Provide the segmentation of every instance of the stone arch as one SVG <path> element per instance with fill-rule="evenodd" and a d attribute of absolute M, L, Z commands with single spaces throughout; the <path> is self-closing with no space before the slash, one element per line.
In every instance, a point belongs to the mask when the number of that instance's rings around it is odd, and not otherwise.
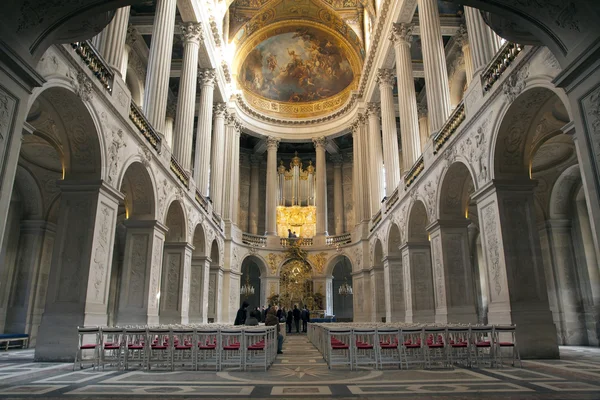
<path fill-rule="evenodd" d="M 408 213 L 407 234 L 407 242 L 416 241 L 428 241 L 428 236 L 426 226 L 430 224 L 425 205 L 421 200 L 414 201 L 409 209 Z"/>
<path fill-rule="evenodd" d="M 221 252 L 220 250 L 219 243 L 216 239 L 214 239 L 211 244 L 210 251 L 211 265 L 216 266 L 222 266 L 223 261 L 220 256 Z"/>
<path fill-rule="evenodd" d="M 105 152 L 102 140 L 101 124 L 98 123 L 98 119 L 90 105 L 74 93 L 72 89 L 61 82 L 53 82 L 46 85 L 32 97 L 28 122 L 38 130 L 48 132 L 59 145 L 64 179 L 103 179 Z"/>
<path fill-rule="evenodd" d="M 186 216 L 185 208 L 179 200 L 174 199 L 167 208 L 167 212 L 165 218 L 165 224 L 169 229 L 166 235 L 166 242 L 185 242 L 187 233 Z"/>
<path fill-rule="evenodd" d="M 530 176 L 533 157 L 537 148 L 552 136 L 547 133 L 559 129 L 570 120 L 569 112 L 563 97 L 558 95 L 556 91 L 541 85 L 536 85 L 525 90 L 511 103 L 506 105 L 503 112 L 497 121 L 491 144 L 491 175 L 493 179 L 502 179 L 518 177 L 528 178 Z"/>
<path fill-rule="evenodd" d="M 261 278 L 267 277 L 269 275 L 267 266 L 268 264 L 266 260 L 261 256 L 258 254 L 252 254 L 248 253 L 246 254 L 245 254 L 241 261 L 241 265 L 243 266 L 245 261 L 247 260 L 251 260 L 255 262 L 259 269 Z"/>
<path fill-rule="evenodd" d="M 241 260 L 240 271 L 242 274 L 240 278 L 240 287 L 248 283 L 254 287 L 255 291 L 253 295 L 244 296 L 240 296 L 240 307 L 242 301 L 246 300 L 253 309 L 267 302 L 267 283 L 265 279 L 267 276 L 267 267 L 265 261 L 260 256 L 253 254 L 248 254 Z"/>
<path fill-rule="evenodd" d="M 556 181 L 552 189 L 550 199 L 550 218 L 567 218 L 571 217 L 574 211 L 573 209 L 573 200 L 576 196 L 581 183 L 581 177 L 580 166 L 576 164 L 566 169 L 559 177 Z"/>
<path fill-rule="evenodd" d="M 456 161 L 449 166 L 444 172 L 440 180 L 438 192 L 438 214 L 440 219 L 453 219 L 468 218 L 469 199 L 475 188 L 475 180 L 472 173 L 466 164 L 460 161 Z"/>
<path fill-rule="evenodd" d="M 31 171 L 24 167 L 19 165 L 16 172 L 14 185 L 16 190 L 19 192 L 19 197 L 22 204 L 22 219 L 42 219 L 44 215 L 44 205 L 41 188 Z"/>
<path fill-rule="evenodd" d="M 194 247 L 193 254 L 194 257 L 203 256 L 207 255 L 207 240 L 204 229 L 202 223 L 197 223 L 193 233 L 193 237 L 191 239 Z"/>
<path fill-rule="evenodd" d="M 388 236 L 387 242 L 388 246 L 387 247 L 387 256 L 394 254 L 395 255 L 401 255 L 400 247 L 402 243 L 402 235 L 401 228 L 396 223 L 392 222 L 389 227 L 388 233 L 387 238 Z"/>
<path fill-rule="evenodd" d="M 338 255 L 332 258 L 333 266 L 331 272 L 332 280 L 331 285 L 327 285 L 327 290 L 331 289 L 331 293 L 327 293 L 327 298 L 332 300 L 330 309 L 332 314 L 336 316 L 336 320 L 341 321 L 350 320 L 354 319 L 354 313 L 353 296 L 362 296 L 362 293 L 356 293 L 351 296 L 343 296 L 339 294 L 339 287 L 346 282 L 353 286 L 352 271 L 353 271 L 352 260 L 348 257 L 344 255 Z M 370 299 L 364 299 L 364 301 L 368 301 Z M 378 239 L 377 243 L 381 243 Z"/>
<path fill-rule="evenodd" d="M 333 270 L 336 264 L 340 259 L 340 257 L 345 257 L 349 260 L 351 265 L 354 267 L 354 266 L 352 262 L 352 257 L 344 251 L 340 252 L 342 253 L 337 254 L 329 259 L 326 264 L 326 266 L 324 270 L 327 277 L 332 276 Z"/>
<path fill-rule="evenodd" d="M 382 242 L 378 237 L 373 244 L 372 255 L 372 263 L 374 268 L 382 268 L 383 266 L 382 262 L 383 262 L 385 255 L 383 248 Z"/>
<path fill-rule="evenodd" d="M 156 214 L 155 187 L 154 182 L 148 169 L 141 163 L 137 161 L 132 161 L 123 171 L 123 175 L 120 180 L 120 190 L 125 196 L 125 201 L 126 214 L 128 218 L 145 219 L 154 219 Z"/>

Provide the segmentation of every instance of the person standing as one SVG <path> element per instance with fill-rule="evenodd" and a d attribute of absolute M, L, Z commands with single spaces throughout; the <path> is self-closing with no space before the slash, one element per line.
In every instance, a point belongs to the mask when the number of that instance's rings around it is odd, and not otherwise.
<path fill-rule="evenodd" d="M 276 328 L 278 336 L 278 345 L 277 354 L 283 354 L 282 349 L 283 340 L 283 336 L 280 332 L 279 322 L 277 318 L 276 313 L 275 306 L 271 307 L 270 307 L 267 313 L 267 316 L 265 320 L 265 326 L 274 326 L 278 327 Z"/>
<path fill-rule="evenodd" d="M 295 324 L 296 329 L 296 333 L 300 333 L 300 318 L 301 314 L 299 308 L 298 310 L 297 305 L 294 305 L 293 314 L 293 316 Z"/>
<path fill-rule="evenodd" d="M 241 308 L 237 311 L 236 317 L 234 323 L 234 325 L 244 325 L 246 320 L 246 312 L 249 305 L 250 304 L 246 302 L 248 301 L 244 301 Z"/>
<path fill-rule="evenodd" d="M 292 327 L 293 315 L 292 310 L 289 310 L 287 314 L 286 325 L 287 323 L 287 331 L 288 333 L 292 333 Z"/>
<path fill-rule="evenodd" d="M 307 323 L 310 322 L 310 313 L 307 307 L 308 306 L 305 306 L 301 313 L 302 325 L 302 332 L 306 333 L 307 331 Z"/>

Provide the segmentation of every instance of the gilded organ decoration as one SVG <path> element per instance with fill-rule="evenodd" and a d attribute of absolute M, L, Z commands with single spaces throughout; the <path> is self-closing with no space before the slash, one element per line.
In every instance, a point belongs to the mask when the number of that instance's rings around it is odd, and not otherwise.
<path fill-rule="evenodd" d="M 314 237 L 316 230 L 315 183 L 315 168 L 310 160 L 305 170 L 303 167 L 303 162 L 296 152 L 290 163 L 289 169 L 286 169 L 281 160 L 278 170 L 278 196 L 277 219 L 277 232 L 280 237 L 288 237 L 289 230 L 296 233 L 296 237 L 309 238 Z"/>

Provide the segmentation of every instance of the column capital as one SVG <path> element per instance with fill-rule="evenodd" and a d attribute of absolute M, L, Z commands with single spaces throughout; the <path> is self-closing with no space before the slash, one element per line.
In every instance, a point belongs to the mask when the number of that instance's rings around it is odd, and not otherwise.
<path fill-rule="evenodd" d="M 203 41 L 203 37 L 202 24 L 198 22 L 199 23 L 193 22 L 188 22 L 183 24 L 179 27 L 182 34 L 184 38 L 184 43 L 193 43 L 198 44 Z"/>
<path fill-rule="evenodd" d="M 341 167 L 343 162 L 343 156 L 339 154 L 333 154 L 335 155 L 331 155 L 331 160 L 336 168 L 339 167 Z"/>
<path fill-rule="evenodd" d="M 315 149 L 319 149 L 320 148 L 324 150 L 327 144 L 327 140 L 324 136 L 320 136 L 322 137 L 312 138 L 312 139 Z"/>
<path fill-rule="evenodd" d="M 372 103 L 367 103 L 367 113 L 368 117 L 374 116 L 379 117 L 380 115 L 381 110 L 380 103 L 370 102 Z"/>
<path fill-rule="evenodd" d="M 380 87 L 385 86 L 393 87 L 395 80 L 394 71 L 391 69 L 379 69 L 377 73 L 377 83 L 378 83 Z"/>
<path fill-rule="evenodd" d="M 409 23 L 393 23 L 392 30 L 390 34 L 389 40 L 395 45 L 406 44 L 409 46 L 411 45 L 412 36 L 413 24 Z"/>
<path fill-rule="evenodd" d="M 424 103 L 418 103 L 417 106 L 417 110 L 419 118 L 426 117 L 428 113 L 428 109 L 426 104 Z"/>
<path fill-rule="evenodd" d="M 226 103 L 224 103 L 218 102 L 220 103 L 215 103 L 213 109 L 213 113 L 214 117 L 228 118 L 227 117 L 227 107 Z"/>
<path fill-rule="evenodd" d="M 138 38 L 138 33 L 137 29 L 133 26 L 132 25 L 128 25 L 127 29 L 126 38 L 126 44 L 130 46 L 131 47 L 134 45 Z"/>
<path fill-rule="evenodd" d="M 458 29 L 455 35 L 454 34 L 454 39 L 458 45 L 459 44 L 462 48 L 463 47 L 469 44 L 469 40 L 468 33 L 466 26 L 463 24 L 461 24 Z"/>
<path fill-rule="evenodd" d="M 273 136 L 268 136 L 266 140 L 268 150 L 277 150 L 280 140 L 279 138 L 271 137 Z"/>
<path fill-rule="evenodd" d="M 202 86 L 213 86 L 213 88 L 216 81 L 216 74 L 214 69 L 204 69 L 200 68 L 202 69 L 198 69 L 198 84 Z"/>
<path fill-rule="evenodd" d="M 251 154 L 250 157 L 250 162 L 252 166 L 256 166 L 260 165 L 260 164 L 263 159 L 263 158 L 262 154 Z"/>
<path fill-rule="evenodd" d="M 175 119 L 177 107 L 177 105 L 175 101 L 169 101 L 167 104 L 166 113 L 166 117 L 168 118 Z"/>

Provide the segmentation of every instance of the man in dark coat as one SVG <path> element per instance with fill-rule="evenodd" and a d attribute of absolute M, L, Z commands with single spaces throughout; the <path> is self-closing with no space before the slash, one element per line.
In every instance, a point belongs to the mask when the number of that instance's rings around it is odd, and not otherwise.
<path fill-rule="evenodd" d="M 249 304 L 245 300 L 242 304 L 242 306 L 238 311 L 235 318 L 234 325 L 244 325 L 246 320 L 246 311 Z"/>
<path fill-rule="evenodd" d="M 298 310 L 297 305 L 294 305 L 293 314 L 296 330 L 297 333 L 300 333 L 300 325 L 299 327 L 300 318 L 301 314 L 299 308 Z"/>
<path fill-rule="evenodd" d="M 287 332 L 290 333 L 292 332 L 292 327 L 293 315 L 292 310 L 288 310 L 287 315 L 286 322 L 287 328 Z"/>
<path fill-rule="evenodd" d="M 302 325 L 302 330 L 305 334 L 307 331 L 307 323 L 310 322 L 310 313 L 307 307 L 308 306 L 305 306 L 301 313 Z"/>

